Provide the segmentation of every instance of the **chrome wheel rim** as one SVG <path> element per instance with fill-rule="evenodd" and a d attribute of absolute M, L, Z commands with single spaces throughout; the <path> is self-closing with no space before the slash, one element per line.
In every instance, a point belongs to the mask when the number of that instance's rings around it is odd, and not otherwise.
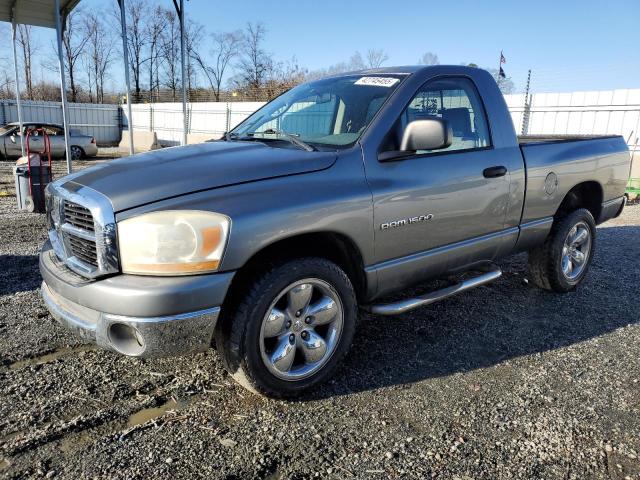
<path fill-rule="evenodd" d="M 589 227 L 585 222 L 581 221 L 572 227 L 569 231 L 566 237 L 563 245 L 561 261 L 561 266 L 563 274 L 569 281 L 574 281 L 582 274 L 586 267 L 591 250 L 591 231 Z"/>
<path fill-rule="evenodd" d="M 316 373 L 329 361 L 336 349 L 342 333 L 344 317 L 344 309 L 338 293 L 329 283 L 317 278 L 307 278 L 291 284 L 281 291 L 272 303 L 262 321 L 260 333 L 260 347 L 262 360 L 269 371 L 278 378 L 289 381 L 304 379 Z"/>

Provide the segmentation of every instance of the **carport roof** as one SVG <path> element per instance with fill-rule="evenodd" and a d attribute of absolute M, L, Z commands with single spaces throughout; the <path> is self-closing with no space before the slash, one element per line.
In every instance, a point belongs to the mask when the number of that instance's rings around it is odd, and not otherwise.
<path fill-rule="evenodd" d="M 16 23 L 51 28 L 55 28 L 56 24 L 55 13 L 55 0 L 0 0 L 0 21 L 11 22 L 13 19 L 12 10 L 14 9 Z M 60 0 L 60 7 L 63 18 L 76 7 L 80 0 Z"/>

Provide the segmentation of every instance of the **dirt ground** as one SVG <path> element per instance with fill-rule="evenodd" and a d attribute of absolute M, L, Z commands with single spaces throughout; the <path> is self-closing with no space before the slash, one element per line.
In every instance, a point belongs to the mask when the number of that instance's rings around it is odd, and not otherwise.
<path fill-rule="evenodd" d="M 195 478 L 298 478 L 587 479 L 640 479 L 640 206 L 628 206 L 622 216 L 599 227 L 596 256 L 585 284 L 570 294 L 558 295 L 538 290 L 527 281 L 526 254 L 501 262 L 505 275 L 495 283 L 422 309 L 395 317 L 363 315 L 351 352 L 333 380 L 295 402 L 269 400 L 252 395 L 235 384 L 223 370 L 214 350 L 187 357 L 151 360 L 128 358 L 85 345 L 50 318 L 39 295 L 38 250 L 46 235 L 43 215 L 16 212 L 14 196 L 0 197 L 0 478 L 190 479 Z M 0 161 L 0 191 L 11 193 L 10 163 Z"/>

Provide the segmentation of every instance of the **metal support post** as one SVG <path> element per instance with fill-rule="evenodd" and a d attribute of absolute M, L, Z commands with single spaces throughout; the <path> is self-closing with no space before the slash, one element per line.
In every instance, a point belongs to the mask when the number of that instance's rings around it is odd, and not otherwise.
<path fill-rule="evenodd" d="M 21 153 L 23 157 L 25 154 L 22 109 L 20 94 L 19 80 L 16 45 L 16 33 L 17 27 L 15 17 L 15 4 L 12 9 L 12 36 L 13 52 L 14 74 L 16 94 L 17 109 L 20 134 L 17 136 L 20 138 L 21 146 Z"/>
<path fill-rule="evenodd" d="M 64 62 L 62 46 L 62 36 L 63 32 L 60 8 L 60 0 L 55 0 L 55 15 L 56 33 L 60 79 L 63 120 L 63 122 L 67 168 L 67 172 L 72 173 L 72 161 L 70 153 L 68 119 L 68 109 L 66 93 L 66 84 L 64 66 Z"/>
<path fill-rule="evenodd" d="M 127 40 L 127 35 L 125 11 L 125 0 L 117 0 L 120 9 L 121 31 L 123 46 L 123 55 L 126 89 L 126 94 L 128 113 L 129 148 L 130 155 L 134 154 L 133 123 L 132 108 L 131 104 L 130 91 L 131 90 L 130 83 L 129 62 Z"/>

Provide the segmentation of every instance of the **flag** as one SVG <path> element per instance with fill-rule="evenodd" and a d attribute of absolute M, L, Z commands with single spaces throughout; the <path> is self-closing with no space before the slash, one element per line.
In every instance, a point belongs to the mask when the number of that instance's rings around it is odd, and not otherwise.
<path fill-rule="evenodd" d="M 499 72 L 499 77 L 502 78 L 506 78 L 506 75 L 502 67 L 500 67 Z"/>
<path fill-rule="evenodd" d="M 506 59 L 503 54 L 501 50 L 500 59 L 500 64 L 506 63 Z"/>

